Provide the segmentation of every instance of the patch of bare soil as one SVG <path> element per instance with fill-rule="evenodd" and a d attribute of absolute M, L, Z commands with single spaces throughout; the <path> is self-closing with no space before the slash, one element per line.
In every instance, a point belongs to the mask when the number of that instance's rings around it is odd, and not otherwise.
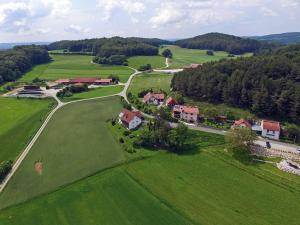
<path fill-rule="evenodd" d="M 42 175 L 42 173 L 43 165 L 41 161 L 37 161 L 35 164 L 35 171 L 36 171 L 38 175 Z"/>

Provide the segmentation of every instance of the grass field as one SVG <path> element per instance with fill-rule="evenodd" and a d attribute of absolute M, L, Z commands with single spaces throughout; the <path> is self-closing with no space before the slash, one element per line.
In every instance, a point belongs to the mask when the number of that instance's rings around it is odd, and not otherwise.
<path fill-rule="evenodd" d="M 66 102 L 76 100 L 93 98 L 98 97 L 100 97 L 112 95 L 120 93 L 123 90 L 124 86 L 122 85 L 118 85 L 116 86 L 101 87 L 99 88 L 93 89 L 87 92 L 77 93 L 70 97 L 61 98 L 62 101 Z"/>
<path fill-rule="evenodd" d="M 54 100 L 49 99 L 41 100 L 21 99 L 0 97 L 0 162 L 10 159 L 14 160 L 23 149 L 30 140 L 34 134 L 42 124 L 47 115 L 54 106 L 55 104 Z"/>
<path fill-rule="evenodd" d="M 168 93 L 170 93 L 170 86 L 173 75 L 168 74 L 150 73 L 145 73 L 147 74 L 142 74 L 135 77 L 134 78 L 129 88 L 128 92 L 131 92 L 132 94 L 137 96 L 140 91 L 147 89 L 153 88 L 153 90 L 159 90 L 161 89 Z"/>
<path fill-rule="evenodd" d="M 164 49 L 168 48 L 172 51 L 173 55 L 173 58 L 171 59 L 170 68 L 181 68 L 192 63 L 203 63 L 212 61 L 216 61 L 224 58 L 228 58 L 228 53 L 226 52 L 216 51 L 214 52 L 214 56 L 210 56 L 206 54 L 207 50 L 201 50 L 191 49 L 181 48 L 177 46 L 172 45 L 168 45 L 161 48 L 160 47 L 160 51 L 161 53 Z M 249 56 L 251 54 L 245 54 L 245 56 Z"/>
<path fill-rule="evenodd" d="M 133 71 L 127 67 L 121 66 L 105 66 L 91 63 L 92 58 L 91 56 L 77 55 L 51 55 L 54 61 L 50 63 L 36 66 L 30 71 L 23 76 L 20 80 L 21 81 L 31 82 L 34 78 L 38 77 L 42 79 L 50 80 L 54 80 L 64 78 L 89 77 L 100 77 L 104 78 L 110 75 L 118 75 L 121 81 L 122 82 L 126 82 Z"/>
<path fill-rule="evenodd" d="M 164 152 L 159 152 L 155 155 L 102 172 L 54 192 L 37 198 L 20 205 L 0 211 L 0 223 L 6 225 L 30 224 L 77 225 L 94 224 L 184 224 L 259 225 L 280 225 L 285 224 L 298 225 L 300 218 L 298 211 L 300 204 L 300 178 L 296 176 L 280 171 L 273 165 L 243 160 L 224 150 L 224 137 L 206 133 L 189 131 L 190 143 L 192 147 L 189 152 L 180 155 Z"/>
<path fill-rule="evenodd" d="M 122 107 L 118 96 L 110 98 L 81 102 L 67 105 L 56 112 L 43 132 L 0 197 L 0 208 L 13 204 L 24 201 L 40 194 L 54 190 L 61 186 L 75 181 L 101 170 L 115 165 L 124 161 L 124 157 L 122 148 L 112 134 L 107 131 L 107 120 L 117 115 Z M 42 162 L 42 175 L 39 175 L 35 169 L 35 163 L 38 161 Z"/>
<path fill-rule="evenodd" d="M 141 65 L 151 64 L 152 68 L 157 69 L 162 68 L 166 66 L 165 63 L 165 58 L 161 56 L 137 56 L 133 57 L 130 57 L 128 60 L 128 62 L 129 66 L 134 68 L 138 70 Z"/>

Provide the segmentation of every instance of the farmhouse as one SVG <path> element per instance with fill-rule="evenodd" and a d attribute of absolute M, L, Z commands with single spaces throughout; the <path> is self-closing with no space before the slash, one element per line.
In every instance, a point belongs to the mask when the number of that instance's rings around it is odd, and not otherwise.
<path fill-rule="evenodd" d="M 272 139 L 279 140 L 281 127 L 280 128 L 280 123 L 276 121 L 261 120 L 263 121 L 261 123 L 262 137 L 264 137 Z"/>
<path fill-rule="evenodd" d="M 113 83 L 112 80 L 113 79 L 109 79 L 91 78 L 77 78 L 73 79 L 61 79 L 56 81 L 57 84 L 68 85 L 72 84 L 76 84 L 81 83 L 79 84 L 93 85 L 91 84 L 98 85 L 109 85 Z"/>
<path fill-rule="evenodd" d="M 138 127 L 142 124 L 143 117 L 141 113 L 138 111 L 132 111 L 125 109 L 123 109 L 121 113 L 119 115 L 119 119 L 120 123 L 122 123 L 126 128 L 130 130 L 134 129 Z"/>
<path fill-rule="evenodd" d="M 182 69 L 187 70 L 193 70 L 197 69 L 202 68 L 202 64 L 191 64 L 188 66 L 186 66 Z"/>
<path fill-rule="evenodd" d="M 95 81 L 94 84 L 97 85 L 109 85 L 113 83 L 112 79 L 99 79 Z"/>
<path fill-rule="evenodd" d="M 40 88 L 40 86 L 34 85 L 27 85 L 23 87 L 23 90 L 18 91 L 16 95 L 16 96 L 21 97 L 22 97 L 39 98 L 43 96 L 44 93 L 43 92 Z"/>
<path fill-rule="evenodd" d="M 174 107 L 177 103 L 176 102 L 172 97 L 168 97 L 166 101 L 166 106 L 170 107 Z"/>
<path fill-rule="evenodd" d="M 181 119 L 189 122 L 193 122 L 193 123 L 198 121 L 199 114 L 199 110 L 198 107 L 185 106 L 179 105 L 175 105 L 173 109 L 173 117 L 179 119 Z"/>
<path fill-rule="evenodd" d="M 146 94 L 143 99 L 143 102 L 147 104 L 152 104 L 157 105 L 161 104 L 164 100 L 165 99 L 165 95 L 162 93 L 152 93 L 150 92 Z"/>
<path fill-rule="evenodd" d="M 242 118 L 243 119 L 237 120 L 236 120 L 232 126 L 232 128 L 236 128 L 239 127 L 251 129 L 252 127 L 252 125 L 246 120 Z"/>

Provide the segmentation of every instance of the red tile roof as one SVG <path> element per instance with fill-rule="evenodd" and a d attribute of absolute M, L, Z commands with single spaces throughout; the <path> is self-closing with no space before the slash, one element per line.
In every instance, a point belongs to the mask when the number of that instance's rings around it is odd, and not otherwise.
<path fill-rule="evenodd" d="M 243 119 L 241 119 L 237 121 L 235 121 L 233 126 L 237 127 L 243 125 L 243 124 L 248 128 L 252 128 L 251 124 L 246 120 L 242 118 Z"/>
<path fill-rule="evenodd" d="M 169 105 L 175 105 L 176 103 L 176 102 L 172 97 L 168 97 L 166 101 L 166 104 Z"/>
<path fill-rule="evenodd" d="M 176 105 L 173 110 L 175 112 L 195 114 L 199 115 L 197 114 L 199 114 L 199 110 L 198 107 L 184 106 L 180 105 Z"/>
<path fill-rule="evenodd" d="M 97 80 L 99 79 L 97 78 L 74 78 L 76 79 L 72 79 L 71 78 L 70 83 L 93 83 Z"/>
<path fill-rule="evenodd" d="M 197 69 L 202 67 L 202 64 L 190 64 L 189 66 L 185 66 L 184 69 Z"/>
<path fill-rule="evenodd" d="M 123 114 L 121 118 L 121 121 L 126 123 L 129 124 L 134 118 L 136 116 L 142 119 L 143 118 L 142 114 L 138 111 L 135 111 L 133 112 L 127 109 L 123 109 L 122 112 Z"/>
<path fill-rule="evenodd" d="M 144 99 L 144 102 L 148 102 L 150 99 L 152 97 L 158 100 L 164 100 L 165 96 L 163 93 L 152 93 L 150 92 L 146 94 L 143 99 Z"/>
<path fill-rule="evenodd" d="M 55 82 L 61 84 L 65 83 L 69 83 L 70 81 L 70 79 L 58 79 L 60 80 L 56 80 Z"/>
<path fill-rule="evenodd" d="M 280 123 L 276 121 L 272 121 L 264 120 L 262 122 L 262 128 L 265 129 L 273 131 L 280 131 Z"/>
<path fill-rule="evenodd" d="M 94 83 L 111 83 L 112 81 L 112 79 L 98 79 L 94 81 L 96 82 Z"/>

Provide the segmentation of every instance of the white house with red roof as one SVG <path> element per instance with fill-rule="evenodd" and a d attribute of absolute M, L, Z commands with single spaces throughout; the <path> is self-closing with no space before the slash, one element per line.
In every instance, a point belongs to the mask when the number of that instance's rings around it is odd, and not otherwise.
<path fill-rule="evenodd" d="M 126 128 L 130 130 L 135 129 L 141 125 L 142 123 L 143 118 L 142 114 L 138 111 L 131 111 L 127 109 L 123 109 L 119 115 L 119 119 L 120 123 L 122 123 Z"/>
<path fill-rule="evenodd" d="M 187 106 L 179 105 L 175 105 L 173 109 L 173 117 L 179 119 L 184 120 L 188 122 L 192 122 L 194 123 L 198 121 L 199 114 L 199 110 L 198 107 Z"/>
<path fill-rule="evenodd" d="M 166 106 L 170 107 L 174 107 L 177 103 L 176 102 L 172 97 L 168 97 L 166 101 Z"/>
<path fill-rule="evenodd" d="M 276 121 L 274 121 L 262 120 L 261 125 L 262 133 L 262 137 L 264 137 L 272 139 L 279 140 L 280 136 L 280 129 L 281 131 L 280 123 Z"/>
<path fill-rule="evenodd" d="M 236 120 L 232 126 L 232 128 L 240 127 L 245 128 L 252 129 L 252 126 L 249 121 L 246 120 L 242 118 L 243 119 L 237 120 Z"/>
<path fill-rule="evenodd" d="M 143 101 L 144 103 L 149 104 L 158 105 L 164 102 L 165 96 L 163 93 L 154 93 L 150 92 L 148 93 L 144 96 Z"/>

